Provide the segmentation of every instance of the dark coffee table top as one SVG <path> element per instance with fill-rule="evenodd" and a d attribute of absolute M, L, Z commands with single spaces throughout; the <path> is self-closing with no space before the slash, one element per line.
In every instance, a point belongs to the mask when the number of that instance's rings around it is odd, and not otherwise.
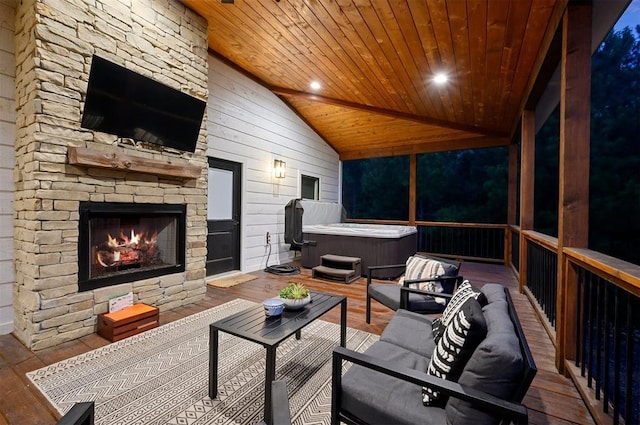
<path fill-rule="evenodd" d="M 237 313 L 215 322 L 210 325 L 211 329 L 215 329 L 259 343 L 265 346 L 275 346 L 339 304 L 346 301 L 347 297 L 317 292 L 311 292 L 311 302 L 299 310 L 285 310 L 281 316 L 276 318 L 266 318 L 262 304 Z"/>

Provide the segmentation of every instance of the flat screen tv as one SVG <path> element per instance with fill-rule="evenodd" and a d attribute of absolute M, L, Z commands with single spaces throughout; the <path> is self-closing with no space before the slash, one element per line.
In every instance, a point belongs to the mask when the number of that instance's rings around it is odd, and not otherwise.
<path fill-rule="evenodd" d="M 194 97 L 94 55 L 92 61 L 81 127 L 102 132 L 191 152 L 195 151 L 196 144 L 202 121 L 206 103 Z"/>

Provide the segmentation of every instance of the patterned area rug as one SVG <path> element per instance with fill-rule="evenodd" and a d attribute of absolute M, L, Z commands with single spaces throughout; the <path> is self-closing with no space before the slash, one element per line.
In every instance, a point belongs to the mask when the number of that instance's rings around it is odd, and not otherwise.
<path fill-rule="evenodd" d="M 207 396 L 208 374 L 208 325 L 212 322 L 254 305 L 251 301 L 237 299 L 225 304 L 26 374 L 34 384 L 61 413 L 66 413 L 75 402 L 96 400 L 96 424 L 178 424 L 193 425 L 216 424 L 252 424 L 260 422 L 263 416 L 265 365 L 265 351 L 260 345 L 220 332 L 219 383 L 218 398 L 212 400 Z M 285 379 L 289 393 L 292 422 L 296 424 L 329 424 L 331 399 L 331 352 L 339 341 L 339 325 L 317 320 L 303 329 L 301 339 L 297 341 L 293 335 L 277 348 L 276 379 Z M 379 338 L 375 335 L 347 328 L 347 347 L 362 352 Z"/>

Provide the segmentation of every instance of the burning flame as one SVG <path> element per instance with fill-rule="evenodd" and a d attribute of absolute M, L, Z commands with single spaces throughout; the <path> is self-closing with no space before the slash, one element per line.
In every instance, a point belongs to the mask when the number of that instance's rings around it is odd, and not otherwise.
<path fill-rule="evenodd" d="M 104 267 L 109 267 L 118 263 L 129 264 L 139 262 L 146 256 L 152 256 L 156 249 L 157 238 L 158 234 L 157 231 L 147 237 L 144 232 L 136 233 L 134 229 L 131 229 L 130 236 L 125 235 L 124 231 L 121 230 L 118 237 L 114 237 L 110 234 L 107 234 L 106 246 L 108 247 L 108 252 L 97 252 L 96 259 L 99 264 Z"/>

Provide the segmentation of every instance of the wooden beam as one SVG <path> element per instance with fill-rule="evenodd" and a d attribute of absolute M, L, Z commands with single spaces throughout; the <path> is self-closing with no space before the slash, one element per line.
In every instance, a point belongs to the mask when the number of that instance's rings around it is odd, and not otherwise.
<path fill-rule="evenodd" d="M 527 102 L 534 89 L 535 84 L 548 54 L 558 27 L 561 23 L 563 18 L 563 14 L 570 0 L 561 0 L 556 2 L 555 2 L 553 11 L 548 23 L 545 33 L 544 39 L 540 46 L 536 56 L 536 62 L 530 74 L 531 78 L 528 82 L 524 93 L 521 100 L 520 110 L 524 111 Z M 516 119 L 511 134 L 514 134 L 517 128 L 518 123 Z"/>
<path fill-rule="evenodd" d="M 80 147 L 68 147 L 68 156 L 69 164 L 123 171 L 137 172 L 142 173 L 191 179 L 195 179 L 200 177 L 202 172 L 202 167 L 186 163 L 182 164 L 174 164 L 171 159 L 163 160 L 158 160 L 146 158 L 115 152 L 103 152 Z"/>
<path fill-rule="evenodd" d="M 563 18 L 563 36 L 561 70 L 559 182 L 558 241 L 558 284 L 556 334 L 557 338 L 556 365 L 559 371 L 564 372 L 565 360 L 575 359 L 575 328 L 578 324 L 575 317 L 577 305 L 577 274 L 565 258 L 564 247 L 583 248 L 588 247 L 589 203 L 590 120 L 592 6 L 590 2 L 570 3 Z"/>
<path fill-rule="evenodd" d="M 288 96 L 301 98 L 315 102 L 319 102 L 336 106 L 388 116 L 394 118 L 402 119 L 457 130 L 475 133 L 480 135 L 503 138 L 507 136 L 506 133 L 484 128 L 448 121 L 392 110 L 342 100 L 296 90 L 275 86 L 269 88 L 273 93 L 282 96 Z"/>
<path fill-rule="evenodd" d="M 507 138 L 476 137 L 458 140 L 451 140 L 436 142 L 430 142 L 392 146 L 378 149 L 373 148 L 356 150 L 345 150 L 340 153 L 340 160 L 346 160 L 372 158 L 427 153 L 435 152 L 485 148 L 492 147 L 507 146 L 511 141 Z"/>

